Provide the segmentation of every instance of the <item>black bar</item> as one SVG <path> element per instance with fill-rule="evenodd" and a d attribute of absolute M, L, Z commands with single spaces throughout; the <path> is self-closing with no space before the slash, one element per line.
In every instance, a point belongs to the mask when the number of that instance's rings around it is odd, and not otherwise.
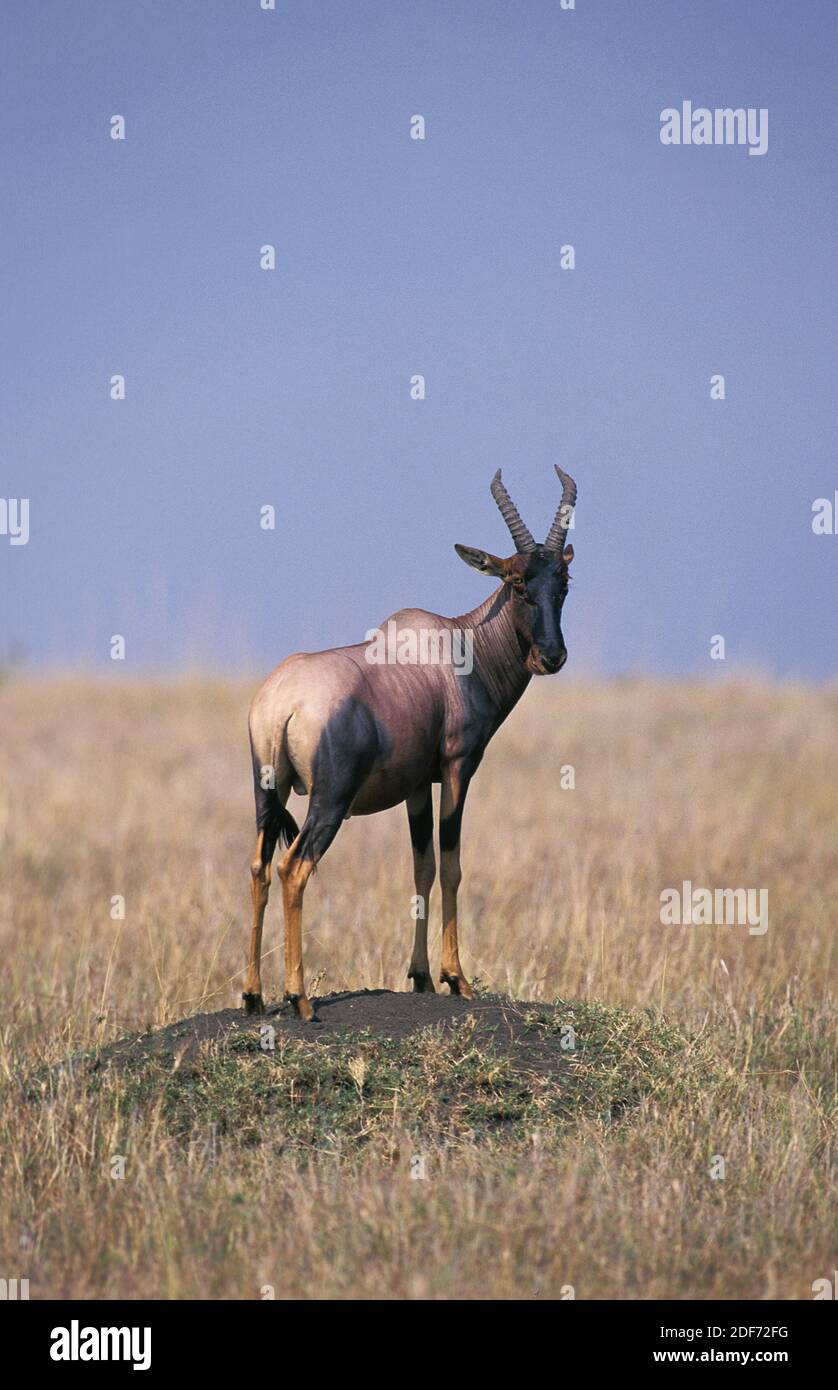
<path fill-rule="evenodd" d="M 575 1301 L 484 1303 L 441 1304 L 334 1302 L 325 1305 L 314 1300 L 287 1305 L 258 1300 L 233 1302 L 6 1302 L 2 1315 L 7 1347 L 25 1347 L 27 1370 L 56 1377 L 136 1374 L 132 1357 L 137 1356 L 143 1378 L 156 1374 L 217 1375 L 223 1364 L 247 1379 L 281 1370 L 289 1374 L 288 1352 L 291 1347 L 322 1360 L 324 1352 L 310 1333 L 329 1330 L 326 1343 L 335 1359 L 332 1376 L 355 1376 L 361 1358 L 380 1355 L 383 1342 L 402 1357 L 416 1341 L 418 1320 L 428 1338 L 428 1354 L 445 1356 L 447 1335 L 436 1324 L 438 1319 L 453 1329 L 466 1367 L 495 1356 L 498 1341 L 515 1350 L 516 1364 L 530 1376 L 535 1368 L 558 1379 L 573 1367 L 576 1375 L 630 1370 L 650 1374 L 702 1370 L 780 1370 L 796 1376 L 833 1363 L 836 1334 L 835 1309 L 820 1302 L 613 1302 Z M 82 1349 L 111 1351 L 111 1339 L 99 1329 L 126 1328 L 117 1341 L 121 1360 L 81 1360 Z M 392 1363 L 388 1378 L 399 1373 L 399 1359 Z M 136 1341 L 129 1345 L 127 1329 L 137 1329 Z M 79 1359 L 54 1359 L 53 1353 L 65 1353 Z M 150 1366 L 141 1368 L 150 1352 Z"/>

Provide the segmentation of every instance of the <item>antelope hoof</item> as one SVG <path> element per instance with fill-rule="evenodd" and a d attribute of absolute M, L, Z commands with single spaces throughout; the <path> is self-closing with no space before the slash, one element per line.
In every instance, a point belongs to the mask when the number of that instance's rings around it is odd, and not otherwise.
<path fill-rule="evenodd" d="M 440 982 L 449 986 L 451 994 L 469 1000 L 473 999 L 473 992 L 471 986 L 464 976 L 460 975 L 453 975 L 443 972 L 440 977 Z"/>
<path fill-rule="evenodd" d="M 409 972 L 408 978 L 412 979 L 413 983 L 413 992 L 420 993 L 430 992 L 435 993 L 435 988 L 429 972 L 423 971 L 418 971 L 414 972 Z"/>
<path fill-rule="evenodd" d="M 246 1015 L 255 1015 L 264 1013 L 264 1006 L 261 994 L 247 993 L 246 991 L 242 996 Z"/>
<path fill-rule="evenodd" d="M 286 992 L 284 997 L 287 1002 L 291 1003 L 295 1014 L 305 1022 L 310 1022 L 317 1021 L 314 1009 L 308 998 L 304 995 L 295 995 Z"/>

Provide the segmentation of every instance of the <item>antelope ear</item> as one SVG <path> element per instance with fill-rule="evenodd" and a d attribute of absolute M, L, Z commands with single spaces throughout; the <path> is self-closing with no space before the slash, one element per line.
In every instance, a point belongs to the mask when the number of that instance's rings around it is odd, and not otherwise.
<path fill-rule="evenodd" d="M 506 561 L 483 550 L 455 544 L 455 550 L 462 560 L 471 567 L 502 580 L 506 577 Z"/>
<path fill-rule="evenodd" d="M 573 545 L 569 545 L 564 549 L 562 558 L 566 566 L 569 566 L 574 557 Z"/>

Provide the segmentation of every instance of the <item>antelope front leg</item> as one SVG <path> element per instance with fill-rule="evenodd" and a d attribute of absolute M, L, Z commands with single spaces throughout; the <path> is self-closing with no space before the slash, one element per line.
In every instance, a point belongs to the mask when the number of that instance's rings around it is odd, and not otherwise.
<path fill-rule="evenodd" d="M 407 807 L 413 856 L 414 881 L 419 914 L 415 919 L 415 933 L 413 950 L 407 977 L 412 979 L 414 992 L 435 992 L 430 969 L 427 944 L 429 900 L 436 869 L 433 841 L 433 812 L 431 785 L 407 800 Z"/>
<path fill-rule="evenodd" d="M 460 857 L 460 835 L 463 809 L 469 778 L 462 763 L 452 763 L 443 768 L 440 807 L 440 872 L 443 920 L 441 982 L 449 985 L 451 993 L 469 999 L 473 998 L 473 991 L 463 972 L 458 953 L 457 910 L 457 893 L 461 880 Z"/>

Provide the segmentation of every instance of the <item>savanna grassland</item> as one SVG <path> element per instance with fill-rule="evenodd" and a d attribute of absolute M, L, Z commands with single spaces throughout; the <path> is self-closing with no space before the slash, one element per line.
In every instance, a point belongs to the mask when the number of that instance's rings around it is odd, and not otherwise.
<path fill-rule="evenodd" d="M 471 792 L 464 823 L 460 955 L 483 994 L 518 999 L 521 1036 L 542 1040 L 570 1024 L 577 1040 L 559 1068 L 529 1071 L 468 1023 L 397 1038 L 365 1032 L 323 1045 L 281 1033 L 274 1054 L 262 1051 L 256 1029 L 208 1040 L 190 1055 L 142 1050 L 125 1066 L 96 1065 L 101 1052 L 120 1039 L 238 1003 L 248 930 L 252 803 L 245 720 L 250 685 L 9 679 L 0 686 L 0 924 L 3 980 L 0 1028 L 0 1276 L 29 1278 L 31 1297 L 245 1298 L 273 1285 L 277 1297 L 488 1298 L 582 1298 L 812 1298 L 812 1283 L 838 1268 L 835 1193 L 835 926 L 838 898 L 838 693 L 769 685 L 577 684 L 562 677 L 534 684 L 490 748 Z M 369 987 L 403 990 L 412 934 L 410 853 L 403 807 L 347 823 L 306 894 L 305 965 L 312 995 Z M 700 886 L 767 888 L 770 926 L 762 937 L 741 926 L 662 926 L 659 894 L 687 879 Z M 281 908 L 274 891 L 267 915 L 265 977 L 269 999 L 279 998 Z M 439 968 L 438 888 L 431 901 L 432 966 Z M 561 786 L 561 766 L 575 768 L 575 789 Z M 110 916 L 115 895 L 125 898 L 124 921 Z"/>

